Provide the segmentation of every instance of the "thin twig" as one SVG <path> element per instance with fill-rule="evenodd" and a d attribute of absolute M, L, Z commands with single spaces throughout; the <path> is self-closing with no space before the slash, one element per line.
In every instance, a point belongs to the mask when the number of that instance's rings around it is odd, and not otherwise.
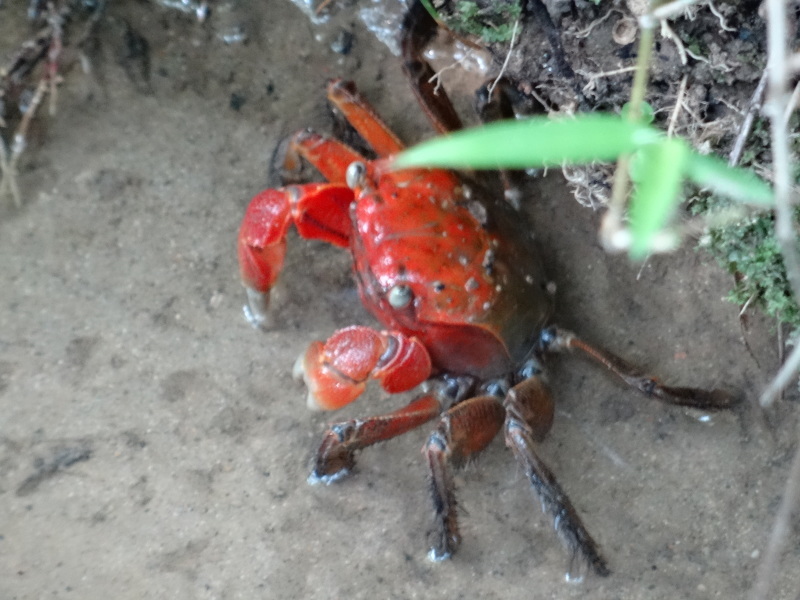
<path fill-rule="evenodd" d="M 685 66 L 688 62 L 687 55 L 687 51 L 683 43 L 680 39 L 669 26 L 666 20 L 661 20 L 661 35 L 666 39 L 670 39 L 675 45 L 680 57 L 681 64 Z"/>
<path fill-rule="evenodd" d="M 435 83 L 433 93 L 438 95 L 439 91 L 442 86 L 442 75 L 445 71 L 454 70 L 468 58 L 469 58 L 472 52 L 472 49 L 467 49 L 464 55 L 453 62 L 441 68 L 432 75 L 428 80 L 429 83 Z"/>
<path fill-rule="evenodd" d="M 37 8 L 35 16 L 38 20 L 43 16 L 41 11 L 46 10 L 44 17 L 46 25 L 39 30 L 34 37 L 23 42 L 7 63 L 0 66 L 0 103 L 9 95 L 9 90 L 21 88 L 40 62 L 44 62 L 44 67 L 37 87 L 25 110 L 18 126 L 13 134 L 9 134 L 10 140 L 3 139 L 0 135 L 0 200 L 9 194 L 18 209 L 22 202 L 17 180 L 17 165 L 27 143 L 27 130 L 45 94 L 50 92 L 50 113 L 55 114 L 57 95 L 57 86 L 60 81 L 58 71 L 63 45 L 64 28 L 74 7 L 74 3 L 68 2 L 56 3 L 48 2 Z M 89 23 L 95 23 L 103 9 L 104 3 L 100 1 Z M 0 118 L 0 126 L 7 127 L 6 123 Z M 91 29 L 87 28 L 86 36 Z"/>
<path fill-rule="evenodd" d="M 558 112 L 557 108 L 551 104 L 550 104 L 549 100 L 537 92 L 536 88 L 532 88 L 525 93 L 528 94 L 536 100 L 544 109 L 546 114 L 549 114 Z M 547 167 L 545 167 L 545 172 L 546 174 Z"/>
<path fill-rule="evenodd" d="M 800 345 L 797 345 L 791 352 L 777 373 L 764 390 L 760 398 L 760 405 L 766 407 L 771 406 L 784 390 L 794 379 L 797 372 L 800 367 Z"/>
<path fill-rule="evenodd" d="M 720 26 L 721 30 L 725 31 L 732 32 L 736 31 L 736 29 L 727 25 L 725 18 L 719 11 L 714 4 L 712 0 L 708 0 L 707 4 L 710 10 L 718 19 Z"/>
<path fill-rule="evenodd" d="M 787 89 L 787 44 L 788 36 L 786 3 L 782 0 L 766 0 L 768 23 L 768 96 L 764 111 L 770 118 L 774 181 L 775 209 L 775 236 L 778 241 L 791 290 L 795 299 L 800 299 L 800 261 L 796 248 L 796 237 L 793 224 L 793 209 L 791 201 L 791 177 L 792 169 L 789 148 L 789 138 L 787 129 L 784 124 L 784 116 L 789 100 Z M 787 360 L 760 399 L 762 406 L 770 406 L 777 396 L 774 391 L 780 383 L 789 379 L 796 373 L 800 360 L 798 356 L 797 363 L 793 365 Z"/>
<path fill-rule="evenodd" d="M 488 94 L 491 96 L 498 83 L 503 76 L 507 68 L 517 37 L 518 26 L 520 21 L 520 16 L 515 20 L 512 32 L 512 37 L 509 46 L 508 53 L 507 53 L 499 74 L 488 88 Z"/>
<path fill-rule="evenodd" d="M 22 204 L 21 196 L 18 185 L 16 181 L 15 170 L 11 162 L 11 152 L 7 147 L 5 142 L 0 136 L 0 199 L 4 198 L 7 193 L 10 195 L 16 208 L 20 208 Z"/>
<path fill-rule="evenodd" d="M 653 19 L 658 20 L 669 18 L 696 4 L 698 4 L 699 0 L 676 0 L 667 4 L 663 4 L 653 9 L 651 15 Z"/>
<path fill-rule="evenodd" d="M 22 203 L 19 188 L 17 182 L 17 164 L 27 144 L 27 132 L 31 122 L 49 86 L 49 81 L 47 77 L 43 77 L 40 81 L 14 134 L 10 150 L 5 147 L 5 143 L 0 140 L 0 173 L 3 177 L 0 181 L 0 199 L 8 190 L 16 207 L 20 208 Z"/>
<path fill-rule="evenodd" d="M 800 299 L 800 261 L 797 256 L 791 204 L 791 164 L 788 133 L 784 123 L 784 116 L 788 102 L 787 83 L 788 77 L 787 42 L 789 35 L 787 24 L 787 6 L 784 0 L 766 0 L 768 31 L 768 50 L 769 94 L 765 109 L 770 118 L 772 143 L 775 201 L 776 205 L 775 234 L 780 246 L 789 282 L 795 299 Z M 795 453 L 786 486 L 758 574 L 750 595 L 751 600 L 765 600 L 769 597 L 770 587 L 776 576 L 790 527 L 791 516 L 800 498 L 800 448 Z M 791 354 L 761 397 L 762 406 L 770 405 L 785 386 L 794 376 L 800 363 L 800 346 L 796 346 Z"/>
<path fill-rule="evenodd" d="M 750 305 L 756 297 L 756 293 L 753 293 L 741 307 L 738 315 L 740 319 L 744 316 L 746 312 Z"/>
<path fill-rule="evenodd" d="M 576 38 L 583 38 L 588 37 L 594 28 L 609 18 L 612 13 L 617 13 L 623 15 L 621 11 L 612 8 L 608 10 L 604 16 L 595 20 L 585 29 L 575 33 L 572 35 Z"/>
<path fill-rule="evenodd" d="M 628 174 L 629 164 L 629 155 L 619 156 L 614 174 L 612 186 L 612 192 L 607 211 L 603 217 L 600 228 L 600 239 L 605 248 L 611 251 L 617 251 L 625 249 L 629 243 L 629 233 L 622 228 L 622 220 L 629 184 Z M 644 15 L 640 20 L 640 34 L 637 63 L 637 68 L 631 90 L 631 98 L 629 103 L 628 120 L 635 121 L 640 119 L 645 95 L 650 61 L 653 47 L 655 22 Z"/>
<path fill-rule="evenodd" d="M 783 119 L 783 123 L 784 127 L 787 127 L 792 114 L 797 107 L 798 102 L 800 99 L 800 81 L 795 86 L 792 93 L 789 101 L 784 112 Z"/>
<path fill-rule="evenodd" d="M 679 89 L 676 96 L 676 102 L 671 115 L 667 132 L 668 137 L 672 137 L 674 135 L 674 131 L 677 121 L 677 117 L 680 112 L 681 107 L 683 103 L 683 98 L 685 93 L 687 81 L 687 75 L 684 75 L 679 86 Z"/>
<path fill-rule="evenodd" d="M 594 87 L 595 83 L 598 79 L 637 71 L 637 66 L 631 66 L 598 73 L 588 73 L 579 70 L 578 73 L 587 78 L 587 84 L 583 87 L 583 91 L 586 92 L 591 91 Z"/>
<path fill-rule="evenodd" d="M 750 600 L 767 600 L 771 584 L 775 579 L 775 573 L 779 566 L 782 552 L 791 528 L 791 518 L 800 497 L 800 448 L 795 453 L 787 480 L 786 485 L 761 564 L 759 566 L 755 583 L 750 594 Z"/>
<path fill-rule="evenodd" d="M 764 95 L 766 90 L 768 78 L 768 71 L 765 69 L 751 98 L 732 150 L 729 156 L 728 164 L 731 166 L 736 166 L 740 159 L 747 139 L 751 130 L 755 116 L 761 109 Z"/>

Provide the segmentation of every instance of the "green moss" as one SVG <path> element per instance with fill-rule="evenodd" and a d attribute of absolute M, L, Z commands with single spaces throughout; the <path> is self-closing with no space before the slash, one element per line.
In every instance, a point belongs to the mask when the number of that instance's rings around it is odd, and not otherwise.
<path fill-rule="evenodd" d="M 800 329 L 800 311 L 791 291 L 779 245 L 774 236 L 774 217 L 771 211 L 752 214 L 736 223 L 711 229 L 703 244 L 706 248 L 734 277 L 734 286 L 729 295 L 730 300 L 741 305 L 748 303 L 762 308 L 764 312 L 796 329 Z M 756 118 L 740 161 L 742 167 L 771 164 L 769 124 L 766 119 Z M 691 207 L 693 212 L 712 214 L 729 206 L 729 202 L 712 197 L 694 200 Z M 796 131 L 800 125 L 800 117 L 794 114 L 788 126 L 790 131 Z M 800 231 L 800 207 L 794 213 L 796 231 Z M 793 140 L 795 156 L 799 149 L 797 140 Z M 800 170 L 797 170 L 795 181 L 800 181 Z"/>
<path fill-rule="evenodd" d="M 449 5 L 450 13 L 445 13 L 444 9 L 440 9 L 440 15 L 451 29 L 458 34 L 478 36 L 487 43 L 507 42 L 511 40 L 515 23 L 521 14 L 521 3 L 517 0 L 459 0 Z"/>
<path fill-rule="evenodd" d="M 741 305 L 748 303 L 752 306 L 760 306 L 769 315 L 797 329 L 800 325 L 800 310 L 792 295 L 779 245 L 774 236 L 774 217 L 770 211 L 753 215 L 744 220 L 734 224 L 711 229 L 703 244 L 734 277 L 734 286 L 728 297 L 731 301 Z M 700 212 L 719 207 L 721 202 L 711 199 L 700 203 Z M 795 210 L 795 223 L 800 222 L 800 210 Z"/>

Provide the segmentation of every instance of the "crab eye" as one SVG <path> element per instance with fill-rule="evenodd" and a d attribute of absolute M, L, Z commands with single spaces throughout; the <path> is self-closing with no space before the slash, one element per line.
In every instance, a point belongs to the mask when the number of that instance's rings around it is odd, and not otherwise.
<path fill-rule="evenodd" d="M 366 172 L 366 167 L 364 163 L 356 161 L 350 164 L 347 168 L 345 176 L 347 186 L 352 189 L 362 186 Z"/>
<path fill-rule="evenodd" d="M 396 309 L 401 309 L 407 307 L 413 299 L 413 293 L 410 287 L 406 285 L 400 284 L 401 285 L 396 285 L 389 290 L 388 297 L 388 301 L 391 306 Z"/>

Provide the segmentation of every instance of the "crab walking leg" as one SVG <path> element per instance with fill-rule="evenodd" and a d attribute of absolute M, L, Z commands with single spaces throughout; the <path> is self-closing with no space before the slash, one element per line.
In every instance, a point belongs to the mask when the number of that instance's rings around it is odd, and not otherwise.
<path fill-rule="evenodd" d="M 423 450 L 428 462 L 431 474 L 431 493 L 435 514 L 434 529 L 432 533 L 432 544 L 429 554 L 431 560 L 437 561 L 449 558 L 457 549 L 461 541 L 458 525 L 457 506 L 452 470 L 452 466 L 460 466 L 470 457 L 485 448 L 497 434 L 504 421 L 505 411 L 496 396 L 480 396 L 469 399 L 454 406 L 443 415 L 438 427 L 430 436 Z"/>
<path fill-rule="evenodd" d="M 296 363 L 295 376 L 302 376 L 308 389 L 308 406 L 313 409 L 336 410 L 355 400 L 365 390 L 368 379 L 376 379 L 388 393 L 398 393 L 412 389 L 429 378 L 432 368 L 430 356 L 419 340 L 399 332 L 376 331 L 365 326 L 352 326 L 335 332 L 326 342 L 313 342 Z"/>
<path fill-rule="evenodd" d="M 247 291 L 248 305 L 245 309 L 246 318 L 255 326 L 264 326 L 268 320 L 269 291 L 275 283 L 283 266 L 286 249 L 286 234 L 290 225 L 294 224 L 299 234 L 305 238 L 322 240 L 341 247 L 348 247 L 352 225 L 349 214 L 349 207 L 353 198 L 352 190 L 341 185 L 324 183 L 316 183 L 262 191 L 253 198 L 245 213 L 238 236 L 238 255 L 241 279 Z"/>
<path fill-rule="evenodd" d="M 330 483 L 347 474 L 354 467 L 356 451 L 380 442 L 385 441 L 410 431 L 440 415 L 441 405 L 434 395 L 424 395 L 414 400 L 406 406 L 386 415 L 379 415 L 363 419 L 355 419 L 333 424 L 327 430 L 314 460 L 314 466 L 308 481 L 313 484 L 319 482 Z"/>
<path fill-rule="evenodd" d="M 568 331 L 553 327 L 541 331 L 539 343 L 542 352 L 557 352 L 565 350 L 576 350 L 595 362 L 601 364 L 627 384 L 644 394 L 670 404 L 685 406 L 708 410 L 715 410 L 729 408 L 735 404 L 736 399 L 724 391 L 719 389 L 707 390 L 699 388 L 665 386 L 659 382 L 657 378 L 641 373 L 622 359 L 606 351 L 595 348 Z"/>
<path fill-rule="evenodd" d="M 426 45 L 436 36 L 438 25 L 420 1 L 413 1 L 406 12 L 402 26 L 401 49 L 404 70 L 419 104 L 426 113 L 434 128 L 442 135 L 462 128 L 462 123 L 450 100 L 444 92 L 439 89 L 436 71 L 421 57 Z"/>
<path fill-rule="evenodd" d="M 301 130 L 291 136 L 286 147 L 283 162 L 284 174 L 290 177 L 299 173 L 302 167 L 302 160 L 306 161 L 319 171 L 325 179 L 332 183 L 342 185 L 346 184 L 346 176 L 347 168 L 354 162 L 365 162 L 365 157 L 340 141 L 317 133 L 310 130 Z"/>
<path fill-rule="evenodd" d="M 605 561 L 601 555 L 597 544 L 586 529 L 571 502 L 556 480 L 554 475 L 533 450 L 534 440 L 540 441 L 552 421 L 552 401 L 549 393 L 539 376 L 533 376 L 512 388 L 504 402 L 506 412 L 505 429 L 505 443 L 512 451 L 541 502 L 543 510 L 553 518 L 554 528 L 574 558 L 579 558 L 586 562 L 598 575 L 605 576 L 610 573 Z"/>
<path fill-rule="evenodd" d="M 406 147 L 374 110 L 367 100 L 358 92 L 353 82 L 336 79 L 329 82 L 327 90 L 328 99 L 343 115 L 348 121 L 380 157 L 387 157 L 400 152 Z"/>

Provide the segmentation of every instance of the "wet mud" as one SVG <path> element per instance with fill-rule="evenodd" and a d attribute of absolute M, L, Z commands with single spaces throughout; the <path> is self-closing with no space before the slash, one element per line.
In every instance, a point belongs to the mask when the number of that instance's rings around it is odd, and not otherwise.
<path fill-rule="evenodd" d="M 431 134 L 402 77 L 399 60 L 367 31 L 355 12 L 316 26 L 291 2 L 228 3 L 205 25 L 161 6 L 131 2 L 111 6 L 88 75 L 76 68 L 63 77 L 56 116 L 38 118 L 21 166 L 22 209 L 5 202 L 0 213 L 0 596 L 4 598 L 502 598 L 605 598 L 614 599 L 741 598 L 752 583 L 779 500 L 795 444 L 797 397 L 791 393 L 768 415 L 754 409 L 756 397 L 778 363 L 773 325 L 755 316 L 743 332 L 736 307 L 721 300 L 729 286 L 728 276 L 690 247 L 637 264 L 603 252 L 596 240 L 599 214 L 577 205 L 558 174 L 529 181 L 523 203 L 558 294 L 556 321 L 675 384 L 725 387 L 742 398 L 739 409 L 710 416 L 646 400 L 592 366 L 568 355 L 549 361 L 549 378 L 557 403 L 556 424 L 540 450 L 603 549 L 613 574 L 567 585 L 568 558 L 509 453 L 499 440 L 457 477 L 464 544 L 453 560 L 437 564 L 427 561 L 426 535 L 432 517 L 422 456 L 425 429 L 364 452 L 352 477 L 330 486 L 306 484 L 309 458 L 330 415 L 309 412 L 290 369 L 307 343 L 352 323 L 373 323 L 358 302 L 346 252 L 291 236 L 286 267 L 275 298 L 275 327 L 263 333 L 250 327 L 242 316 L 243 293 L 237 274 L 234 237 L 248 199 L 266 184 L 271 153 L 285 135 L 302 127 L 330 130 L 323 85 L 331 77 L 352 78 L 403 138 L 412 143 Z M 800 542 L 791 536 L 773 598 L 796 599 Z M 404 402 L 374 390 L 336 417 L 377 413 Z M 0 6 L 0 54 L 15 27 L 26 27 L 18 2 Z M 148 41 L 148 67 L 125 51 L 127 28 Z M 231 22 L 245 24 L 247 42 L 226 44 L 220 35 Z M 352 35 L 349 54 L 330 48 L 343 29 Z"/>

